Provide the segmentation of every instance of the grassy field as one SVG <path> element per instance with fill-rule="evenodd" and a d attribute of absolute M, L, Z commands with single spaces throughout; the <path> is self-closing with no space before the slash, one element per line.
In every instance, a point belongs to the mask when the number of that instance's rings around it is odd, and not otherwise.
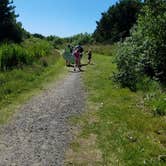
<path fill-rule="evenodd" d="M 27 66 L 24 66 L 20 69 L 15 69 L 3 72 L 0 72 L 0 120 L 0 124 L 3 124 L 7 122 L 7 121 L 12 115 L 20 104 L 24 102 L 35 94 L 40 92 L 46 85 L 45 84 L 52 80 L 54 80 L 58 78 L 58 76 L 62 75 L 65 73 L 64 66 L 64 61 L 60 56 L 58 52 L 54 50 L 51 54 L 35 62 L 31 65 Z"/>
<path fill-rule="evenodd" d="M 88 66 L 84 75 L 84 80 L 87 92 L 88 92 L 87 107 L 87 112 L 82 117 L 72 118 L 72 122 L 74 130 L 72 131 L 75 136 L 74 140 L 71 144 L 70 148 L 66 155 L 66 165 L 74 164 L 72 165 L 91 165 L 130 166 L 146 165 L 151 166 L 161 166 L 166 164 L 166 129 L 165 116 L 156 116 L 152 113 L 150 105 L 143 99 L 147 94 L 144 92 L 140 91 L 136 93 L 126 89 L 120 88 L 117 84 L 112 81 L 111 77 L 116 69 L 116 66 L 112 63 L 114 59 L 110 56 L 99 55 L 95 54 L 94 57 L 94 65 Z"/>

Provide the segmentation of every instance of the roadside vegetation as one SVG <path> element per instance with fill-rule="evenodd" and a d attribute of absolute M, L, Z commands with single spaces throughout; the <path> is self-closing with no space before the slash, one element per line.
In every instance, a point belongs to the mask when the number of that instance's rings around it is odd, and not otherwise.
<path fill-rule="evenodd" d="M 94 54 L 94 64 L 86 68 L 87 72 L 84 73 L 84 80 L 88 94 L 87 105 L 87 113 L 79 117 L 74 118 L 71 120 L 74 127 L 75 138 L 71 144 L 70 150 L 67 153 L 67 159 L 68 163 L 78 164 L 82 165 L 90 163 L 94 165 L 149 165 L 160 166 L 165 165 L 166 160 L 165 156 L 166 150 L 166 134 L 165 136 L 166 130 L 165 117 L 162 113 L 158 113 L 166 106 L 161 104 L 162 109 L 157 111 L 155 107 L 159 105 L 159 101 L 156 100 L 158 96 L 164 95 L 163 90 L 157 82 L 153 81 L 147 85 L 150 88 L 145 91 L 139 90 L 137 92 L 133 92 L 129 89 L 118 86 L 117 83 L 112 80 L 113 73 L 117 71 L 116 66 L 114 63 L 114 56 L 103 55 L 99 54 Z M 92 135 L 95 139 L 91 139 Z"/>
<path fill-rule="evenodd" d="M 131 166 L 136 165 L 164 166 L 166 162 L 166 88 L 166 72 L 165 67 L 166 61 L 166 49 L 165 45 L 166 39 L 165 27 L 166 21 L 166 0 L 147 0 L 141 3 L 141 7 L 137 15 L 136 23 L 124 32 L 131 32 L 127 35 L 122 37 L 116 38 L 117 43 L 113 43 L 115 35 L 110 32 L 116 32 L 119 36 L 121 33 L 117 27 L 111 31 L 107 31 L 117 25 L 120 19 L 126 19 L 122 13 L 121 17 L 113 22 L 109 20 L 120 16 L 116 12 L 122 5 L 127 4 L 140 3 L 140 1 L 123 0 L 118 2 L 117 4 L 109 8 L 108 12 L 102 14 L 102 18 L 97 24 L 97 28 L 93 36 L 100 42 L 96 45 L 90 46 L 94 53 L 93 58 L 94 65 L 88 66 L 83 77 L 85 84 L 86 91 L 88 92 L 87 107 L 87 113 L 79 117 L 76 117 L 71 120 L 73 125 L 76 129 L 73 131 L 75 138 L 71 144 L 70 149 L 66 155 L 67 164 L 72 163 L 76 165 L 88 165 L 89 162 L 92 165 L 124 165 Z"/>
<path fill-rule="evenodd" d="M 54 45 L 44 37 L 43 38 L 39 35 L 31 34 L 22 28 L 21 24 L 16 21 L 17 16 L 14 11 L 15 7 L 13 6 L 11 1 L 7 0 L 0 0 L 0 54 L 0 124 L 5 123 L 11 116 L 14 112 L 18 104 L 25 102 L 28 97 L 32 96 L 33 92 L 35 93 L 36 90 L 42 89 L 44 82 L 45 84 L 48 80 L 55 79 L 60 73 L 62 74 L 64 70 L 64 63 L 61 57 L 59 52 L 56 50 Z"/>
<path fill-rule="evenodd" d="M 47 57 L 42 58 L 35 62 L 34 61 L 32 65 L 22 66 L 21 68 L 17 68 L 3 72 L 0 72 L 0 103 L 0 124 L 5 123 L 11 116 L 14 113 L 17 106 L 18 105 L 24 102 L 30 97 L 34 94 L 40 92 L 43 88 L 49 81 L 57 79 L 61 75 L 64 73 L 64 62 L 63 60 L 57 51 L 53 50 Z"/>

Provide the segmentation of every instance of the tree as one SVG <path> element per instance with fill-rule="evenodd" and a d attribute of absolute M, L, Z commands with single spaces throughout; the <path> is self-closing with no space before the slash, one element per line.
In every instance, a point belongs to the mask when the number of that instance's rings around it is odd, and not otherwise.
<path fill-rule="evenodd" d="M 92 35 L 87 33 L 86 31 L 85 33 L 81 33 L 67 38 L 65 38 L 65 40 L 73 45 L 75 45 L 82 44 L 80 45 L 88 44 L 92 44 L 93 43 L 93 39 Z"/>
<path fill-rule="evenodd" d="M 32 35 L 34 36 L 32 37 L 35 37 L 41 39 L 45 39 L 45 36 L 41 35 L 43 34 L 36 33 Z"/>
<path fill-rule="evenodd" d="M 6 41 L 10 41 L 19 42 L 22 40 L 23 31 L 21 27 L 22 26 L 21 23 L 17 22 L 16 19 L 19 16 L 17 15 L 16 15 L 14 10 L 15 8 L 16 7 L 12 5 L 13 3 L 13 1 L 7 0 L 0 0 L 0 42 Z"/>
<path fill-rule="evenodd" d="M 130 30 L 132 26 L 136 23 L 137 17 L 138 14 L 142 6 L 142 4 L 141 0 L 120 0 L 119 3 L 117 3 L 109 8 L 107 12 L 103 13 L 101 18 L 100 21 L 97 21 L 97 27 L 94 33 L 94 37 L 97 42 L 102 42 L 107 41 L 114 42 L 119 41 L 122 37 L 122 39 L 129 35 Z"/>

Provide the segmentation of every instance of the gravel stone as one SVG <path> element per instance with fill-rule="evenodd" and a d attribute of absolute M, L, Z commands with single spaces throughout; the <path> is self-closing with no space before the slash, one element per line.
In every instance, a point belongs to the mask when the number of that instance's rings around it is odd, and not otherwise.
<path fill-rule="evenodd" d="M 69 75 L 64 79 L 47 89 L 40 95 L 32 98 L 32 99 L 22 106 L 20 110 L 16 113 L 10 122 L 6 125 L 0 127 L 0 166 L 60 166 L 64 165 L 64 160 L 65 152 L 72 138 L 70 131 L 71 127 L 68 122 L 68 118 L 74 115 L 79 115 L 84 111 L 85 99 L 84 91 L 81 79 L 81 73 L 69 73 Z"/>

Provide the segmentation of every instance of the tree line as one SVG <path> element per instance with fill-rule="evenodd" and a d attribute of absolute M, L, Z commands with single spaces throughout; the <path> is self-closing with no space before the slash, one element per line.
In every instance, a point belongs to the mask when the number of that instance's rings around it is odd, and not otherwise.
<path fill-rule="evenodd" d="M 11 58 L 17 59 L 15 53 L 19 50 L 19 46 L 24 49 L 24 43 L 34 44 L 36 45 L 37 41 L 41 44 L 38 50 L 42 56 L 43 53 L 48 51 L 41 51 L 41 47 L 44 46 L 43 42 L 48 43 L 46 45 L 50 48 L 52 47 L 57 48 L 61 47 L 68 43 L 75 45 L 79 43 L 82 44 L 105 43 L 111 44 L 119 41 L 116 56 L 116 60 L 118 71 L 115 75 L 115 79 L 120 82 L 122 86 L 126 86 L 132 89 L 136 89 L 138 83 L 142 78 L 142 76 L 147 76 L 152 79 L 158 80 L 162 83 L 166 82 L 166 34 L 166 0 L 147 0 L 143 1 L 139 0 L 120 0 L 114 5 L 109 7 L 108 11 L 101 14 L 101 19 L 97 23 L 96 29 L 93 34 L 82 33 L 66 38 L 62 38 L 52 35 L 46 37 L 40 34 L 31 34 L 24 29 L 22 27 L 21 23 L 16 21 L 18 16 L 15 12 L 15 6 L 13 6 L 13 1 L 9 0 L 0 0 L 0 44 L 13 42 L 20 44 L 16 48 L 12 45 L 13 51 L 9 51 L 12 56 L 5 52 L 5 62 L 13 59 Z M 0 50 L 0 63 L 3 58 L 4 60 L 5 45 Z M 26 42 L 25 43 L 25 39 L 30 41 Z M 34 45 L 34 51 L 36 49 Z M 1 67 L 2 69 L 2 62 Z"/>
<path fill-rule="evenodd" d="M 97 24 L 97 26 L 93 36 L 96 42 L 107 42 L 111 43 L 119 41 L 120 39 L 124 39 L 127 36 L 129 36 L 129 33 L 132 26 L 136 23 L 137 17 L 143 4 L 141 1 L 142 0 L 121 0 L 114 5 L 110 7 L 109 8 L 107 12 L 104 12 L 101 14 L 102 16 L 100 20 L 96 22 Z"/>
<path fill-rule="evenodd" d="M 16 20 L 19 15 L 15 14 L 15 6 L 13 5 L 13 1 L 7 0 L 0 0 L 0 41 L 1 43 L 5 41 L 10 41 L 14 42 L 19 43 L 25 38 L 29 35 L 28 32 L 27 32 L 22 28 L 22 24 Z"/>

